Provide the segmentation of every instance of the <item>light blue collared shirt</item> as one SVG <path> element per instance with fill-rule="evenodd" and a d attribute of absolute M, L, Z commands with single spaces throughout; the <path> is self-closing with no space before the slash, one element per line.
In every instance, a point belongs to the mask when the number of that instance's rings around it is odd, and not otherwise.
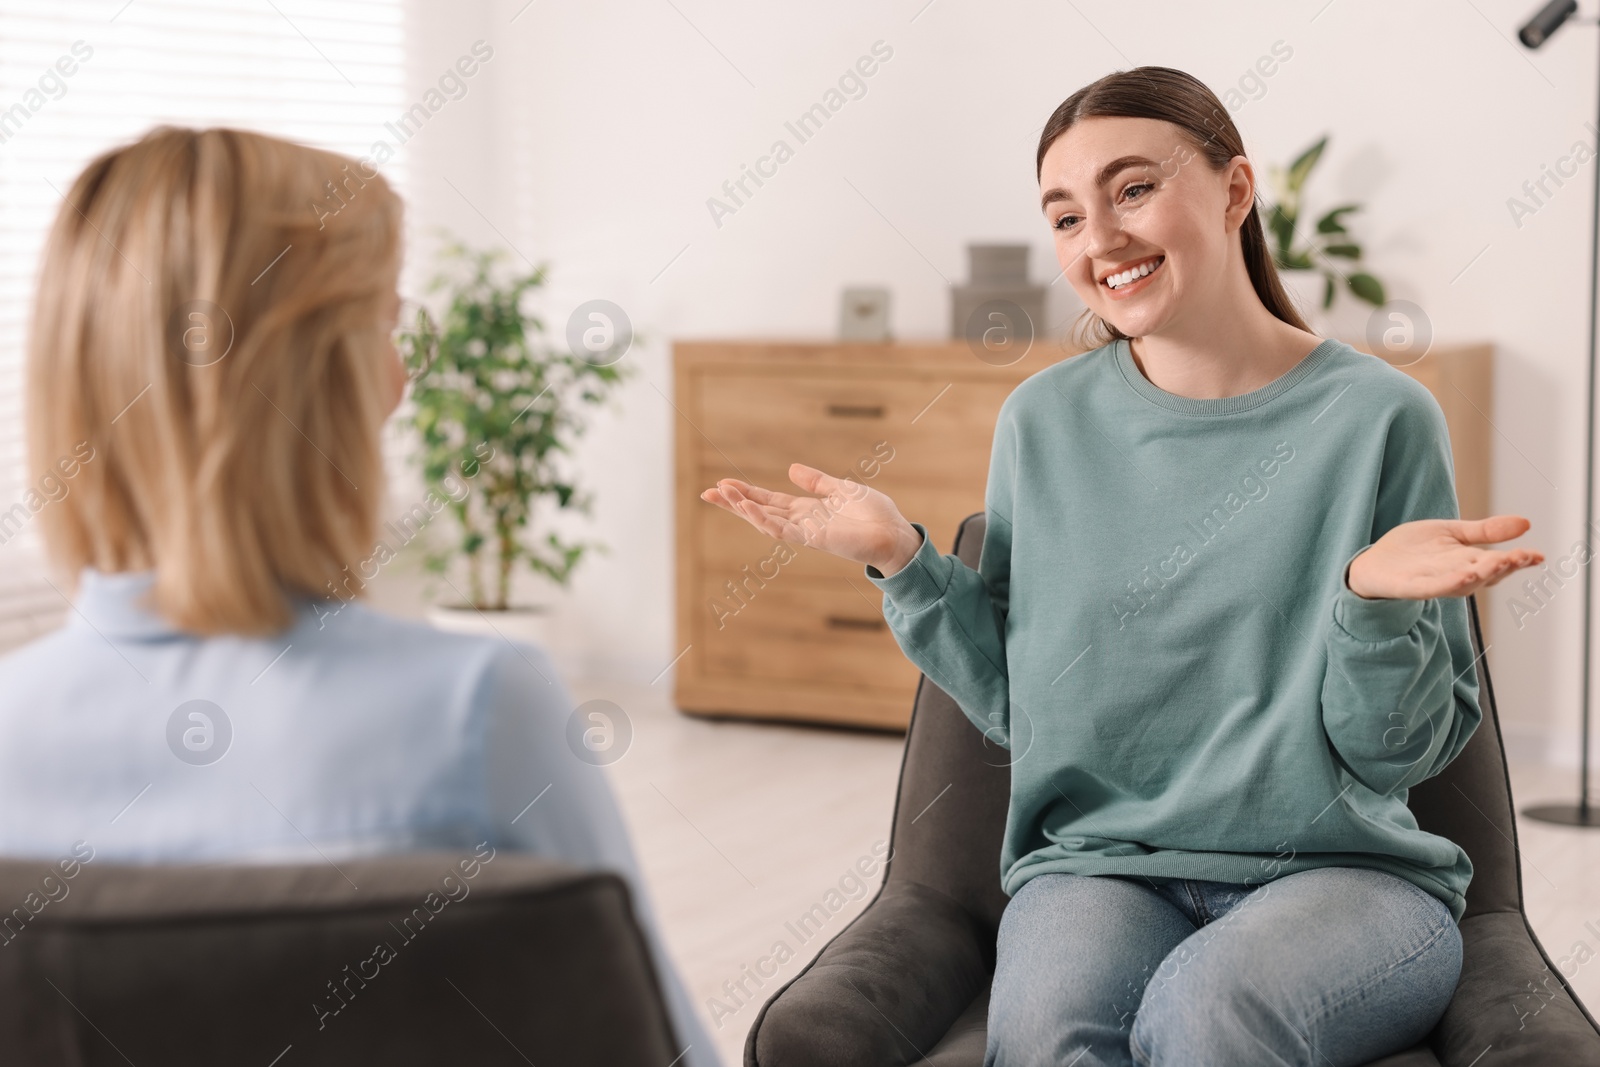
<path fill-rule="evenodd" d="M 86 841 L 97 859 L 135 863 L 320 862 L 429 848 L 470 852 L 480 842 L 622 873 L 656 962 L 686 1067 L 720 1067 L 719 1057 L 668 955 L 621 816 L 601 768 L 578 756 L 569 722 L 577 706 L 542 648 L 494 638 L 443 632 L 353 603 L 298 601 L 295 623 L 278 637 L 199 637 L 178 631 L 141 602 L 153 583 L 152 572 L 105 574 L 86 568 L 66 626 L 0 658 L 0 854 L 56 860 Z"/>

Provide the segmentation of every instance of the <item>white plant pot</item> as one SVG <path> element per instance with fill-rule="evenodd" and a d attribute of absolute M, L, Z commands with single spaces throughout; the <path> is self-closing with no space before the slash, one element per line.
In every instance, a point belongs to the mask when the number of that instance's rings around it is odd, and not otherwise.
<path fill-rule="evenodd" d="M 555 610 L 551 605 L 535 605 L 508 609 L 504 611 L 486 610 L 480 611 L 469 607 L 435 606 L 428 609 L 427 618 L 431 625 L 442 630 L 503 638 L 537 646 L 555 658 L 561 650 Z"/>

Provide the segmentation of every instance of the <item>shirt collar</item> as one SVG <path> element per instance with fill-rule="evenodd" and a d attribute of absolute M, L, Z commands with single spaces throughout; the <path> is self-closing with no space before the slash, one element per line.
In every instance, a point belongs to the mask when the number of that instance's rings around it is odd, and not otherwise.
<path fill-rule="evenodd" d="M 143 638 L 148 639 L 193 636 L 165 619 L 149 602 L 156 576 L 154 570 L 107 573 L 86 566 L 80 571 L 78 589 L 73 602 L 75 617 L 106 637 Z M 291 594 L 291 606 L 297 616 L 313 609 L 309 598 Z"/>
<path fill-rule="evenodd" d="M 77 618 L 105 636 L 134 637 L 159 637 L 176 635 L 180 632 L 146 603 L 156 578 L 153 570 L 107 573 L 86 566 L 80 571 L 78 588 L 73 604 Z"/>

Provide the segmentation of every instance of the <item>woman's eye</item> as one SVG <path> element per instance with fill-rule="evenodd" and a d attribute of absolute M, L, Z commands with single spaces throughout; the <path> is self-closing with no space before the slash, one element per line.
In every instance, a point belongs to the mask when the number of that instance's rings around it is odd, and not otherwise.
<path fill-rule="evenodd" d="M 1053 223 L 1053 228 L 1059 231 L 1069 230 L 1076 221 L 1078 217 L 1072 215 L 1064 214 Z"/>
<path fill-rule="evenodd" d="M 1154 187 L 1149 183 L 1137 183 L 1128 187 L 1124 191 L 1124 197 L 1127 198 L 1135 190 L 1143 190 L 1147 191 Z"/>

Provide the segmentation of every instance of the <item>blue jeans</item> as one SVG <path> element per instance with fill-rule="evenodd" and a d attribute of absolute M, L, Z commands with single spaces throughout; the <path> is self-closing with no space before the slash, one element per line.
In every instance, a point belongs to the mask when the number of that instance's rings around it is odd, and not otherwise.
<path fill-rule="evenodd" d="M 1013 896 L 1001 916 L 984 1067 L 1112 1067 L 1250 1067 L 1254 1065 L 1356 1067 L 1417 1044 L 1431 1031 L 1452 999 L 1463 961 L 1459 928 L 1445 903 L 1403 878 L 1371 868 L 1328 867 L 1292 873 L 1261 883 L 1051 873 L 1034 876 Z"/>

